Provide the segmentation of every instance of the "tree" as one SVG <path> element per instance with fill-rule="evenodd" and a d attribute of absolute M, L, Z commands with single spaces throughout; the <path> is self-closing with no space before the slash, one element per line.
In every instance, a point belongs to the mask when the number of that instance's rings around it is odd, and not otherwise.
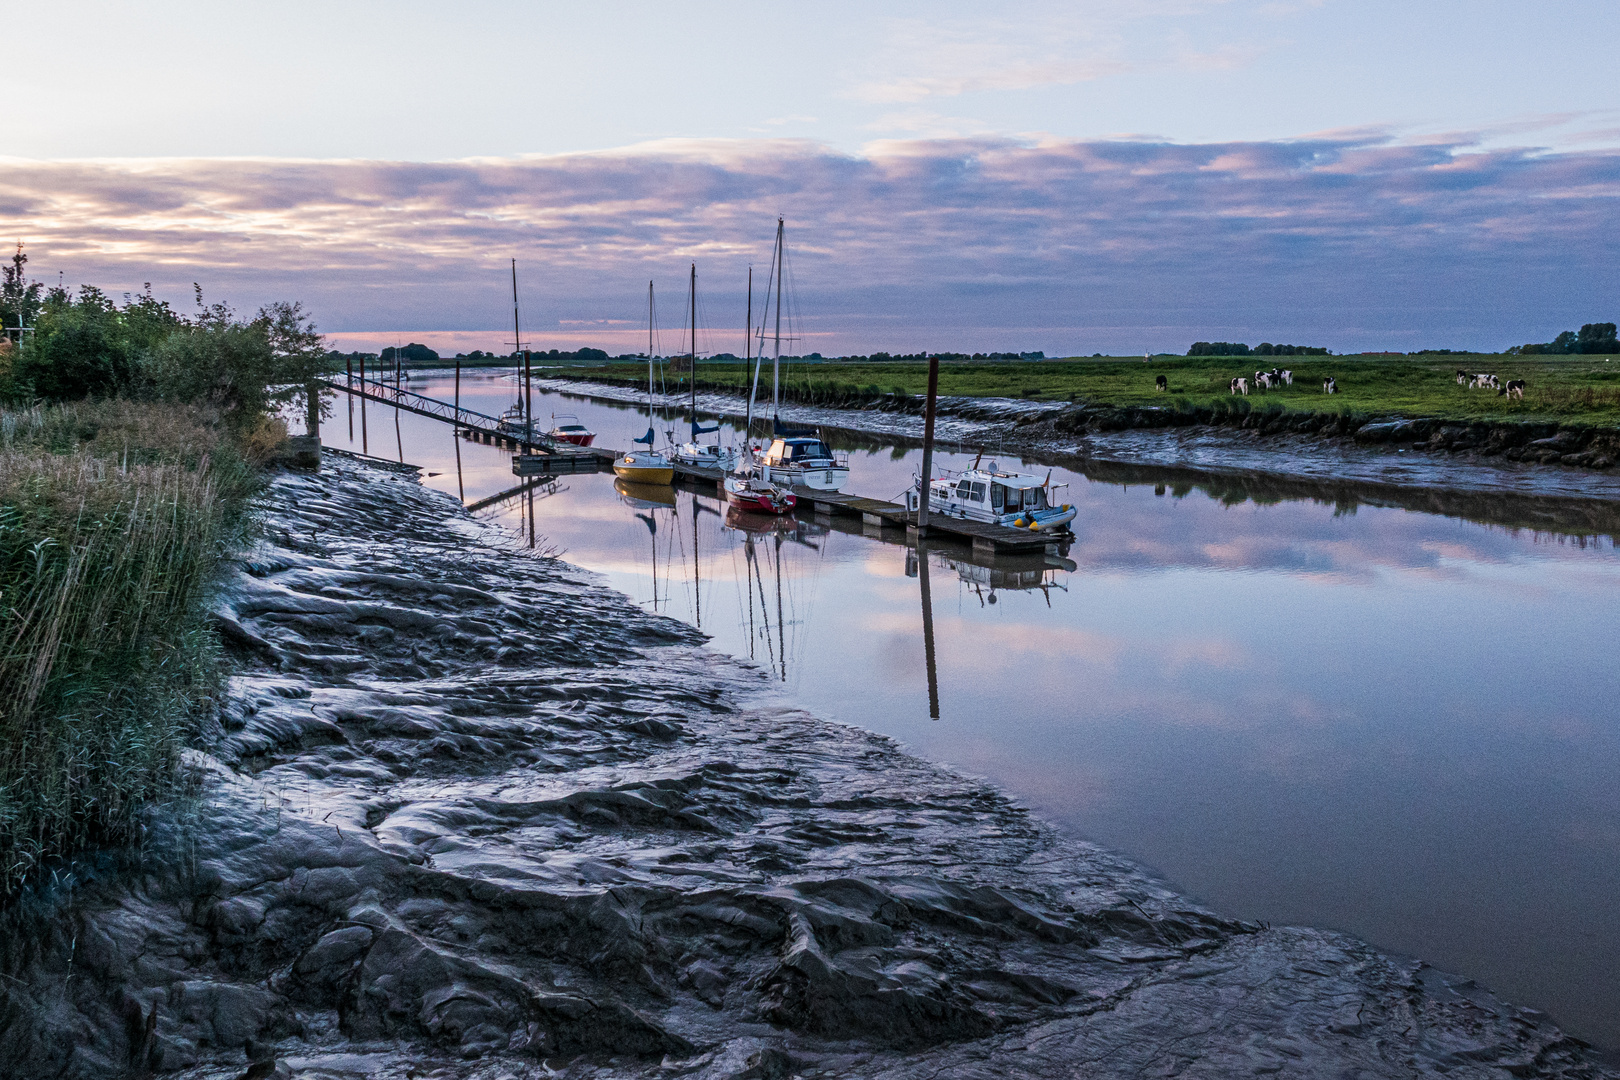
<path fill-rule="evenodd" d="M 8 266 L 0 267 L 0 325 L 9 330 L 25 325 L 34 327 L 38 320 L 42 304 L 43 285 L 38 282 L 29 283 L 26 279 L 25 268 L 28 257 L 23 249 L 23 243 L 19 241 Z"/>
<path fill-rule="evenodd" d="M 1582 326 L 1577 336 L 1577 348 L 1570 350 L 1586 354 L 1609 354 L 1620 353 L 1620 340 L 1617 340 L 1617 328 L 1615 323 L 1590 323 Z"/>

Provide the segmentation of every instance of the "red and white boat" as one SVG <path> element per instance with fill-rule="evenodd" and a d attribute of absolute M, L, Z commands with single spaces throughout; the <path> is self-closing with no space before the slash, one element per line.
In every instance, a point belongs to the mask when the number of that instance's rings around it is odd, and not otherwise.
<path fill-rule="evenodd" d="M 780 515 L 790 513 L 796 505 L 796 496 L 790 491 L 761 477 L 756 471 L 746 469 L 726 476 L 723 482 L 724 497 L 727 503 L 741 510 Z"/>
<path fill-rule="evenodd" d="M 548 434 L 551 439 L 583 447 L 590 447 L 596 435 L 582 424 L 577 417 L 570 414 L 551 414 L 555 424 Z"/>

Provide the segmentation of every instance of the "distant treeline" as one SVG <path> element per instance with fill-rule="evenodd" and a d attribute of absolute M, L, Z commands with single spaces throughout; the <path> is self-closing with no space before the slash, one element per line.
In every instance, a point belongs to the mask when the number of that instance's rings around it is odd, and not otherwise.
<path fill-rule="evenodd" d="M 1617 328 L 1614 322 L 1584 324 L 1579 331 L 1563 331 L 1552 342 L 1539 344 L 1532 343 L 1510 348 L 1507 352 L 1512 355 L 1620 354 L 1620 342 L 1617 338 Z"/>
<path fill-rule="evenodd" d="M 1186 355 L 1190 357 L 1203 356 L 1319 356 L 1331 355 L 1326 347 L 1312 347 L 1264 342 L 1253 348 L 1243 343 L 1221 342 L 1195 342 L 1189 349 Z"/>

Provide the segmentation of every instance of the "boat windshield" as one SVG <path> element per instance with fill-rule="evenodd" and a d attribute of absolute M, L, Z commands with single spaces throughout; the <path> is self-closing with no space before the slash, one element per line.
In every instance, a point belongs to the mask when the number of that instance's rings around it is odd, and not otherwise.
<path fill-rule="evenodd" d="M 995 504 L 1003 507 L 1005 512 L 1010 513 L 1028 510 L 1039 510 L 1047 507 L 1044 488 L 1033 488 L 1021 489 L 996 485 Z"/>

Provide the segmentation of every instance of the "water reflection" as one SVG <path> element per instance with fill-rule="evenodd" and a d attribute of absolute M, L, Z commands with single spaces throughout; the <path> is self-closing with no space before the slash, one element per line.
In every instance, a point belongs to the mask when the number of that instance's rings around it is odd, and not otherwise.
<path fill-rule="evenodd" d="M 1620 890 L 1619 669 L 1612 661 L 1613 614 L 1620 587 L 1608 509 L 1056 461 L 1079 511 L 1073 545 L 1060 558 L 992 559 L 845 518 L 753 516 L 726 510 L 711 488 L 626 491 L 609 474 L 517 481 L 507 451 L 452 439 L 443 424 L 406 414 L 407 459 L 445 473 L 427 480 L 491 518 L 549 543 L 646 607 L 702 626 L 717 648 L 757 663 L 805 708 L 900 737 L 921 753 L 987 775 L 1061 824 L 1143 859 L 1218 908 L 1242 917 L 1337 926 L 1478 978 L 1522 1002 L 1547 1008 L 1585 1037 L 1620 1045 L 1620 931 L 1606 910 Z M 917 455 L 905 444 L 835 437 L 852 455 L 852 491 L 888 500 L 910 483 Z M 647 427 L 646 411 L 573 399 L 564 404 L 613 448 Z M 463 374 L 462 404 L 482 411 L 512 394 L 500 379 Z M 974 451 L 935 450 L 941 467 L 962 468 Z M 355 432 L 365 450 L 365 403 Z"/>

